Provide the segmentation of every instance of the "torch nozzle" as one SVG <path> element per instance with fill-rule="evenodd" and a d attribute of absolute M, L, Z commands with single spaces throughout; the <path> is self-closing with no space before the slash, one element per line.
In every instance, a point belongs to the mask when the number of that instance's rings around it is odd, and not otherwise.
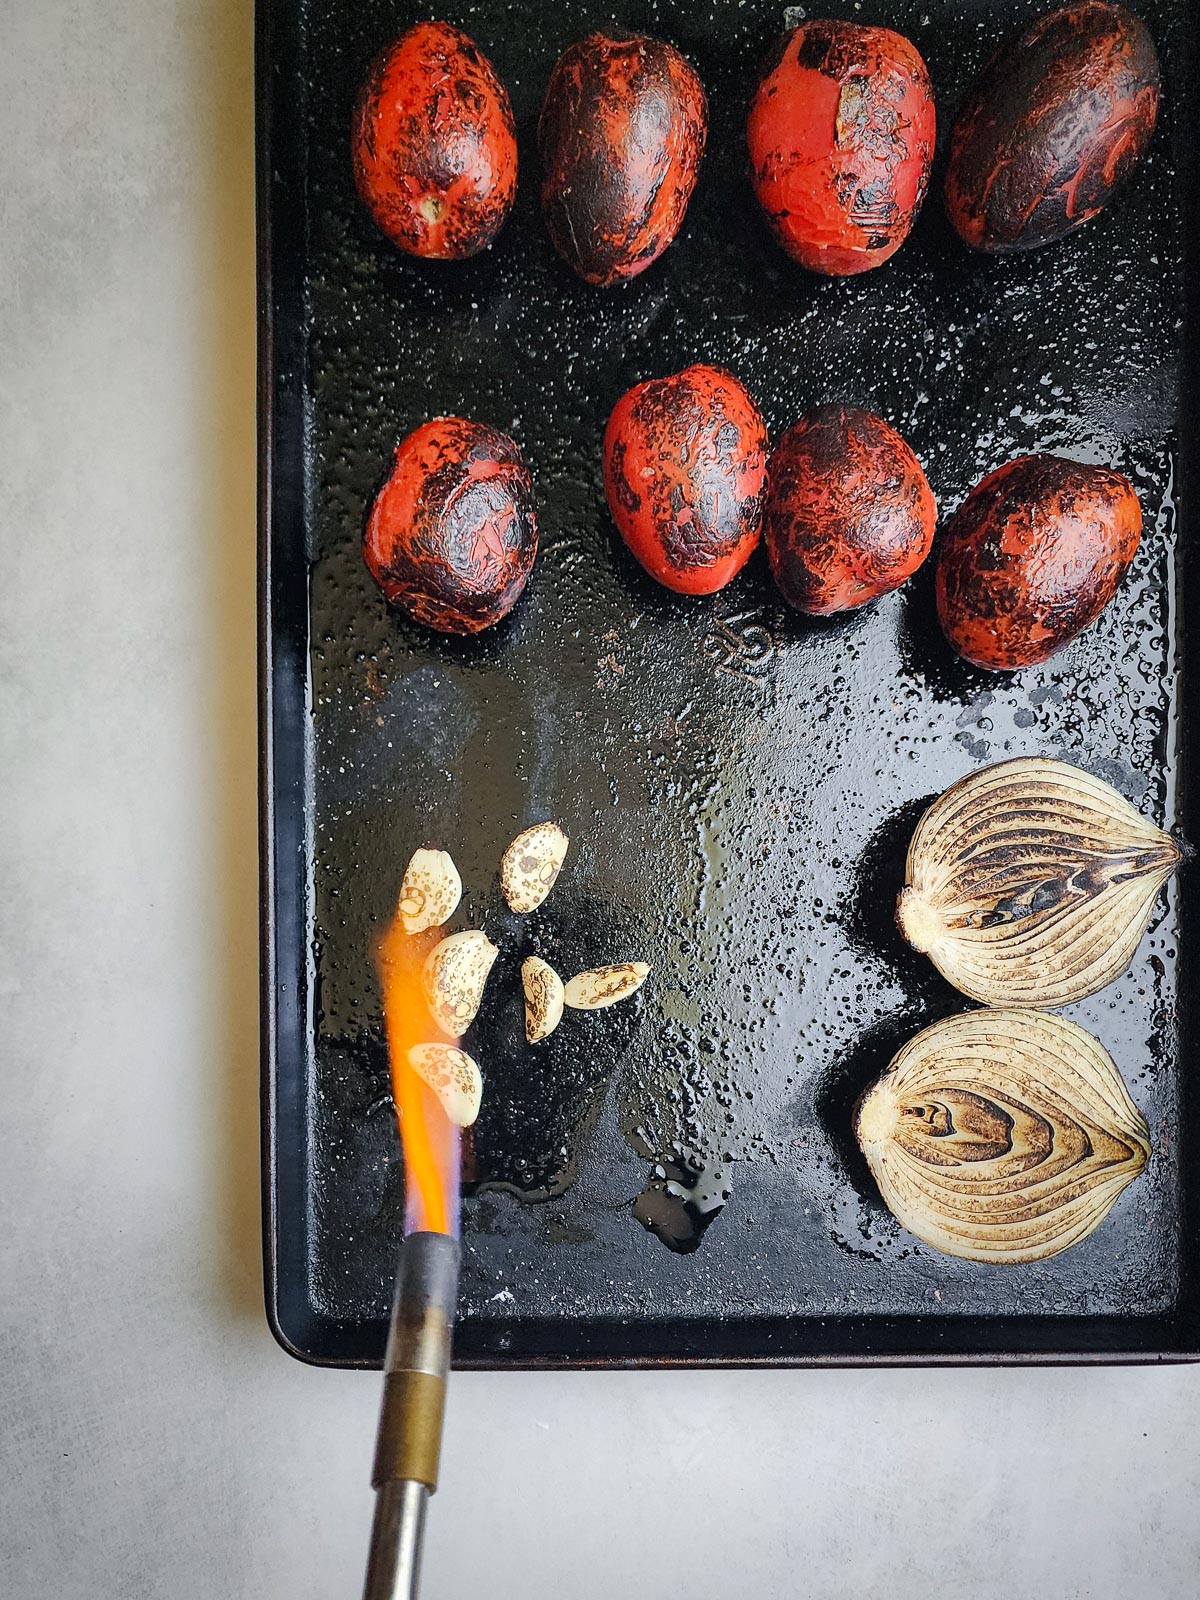
<path fill-rule="evenodd" d="M 372 1482 L 377 1498 L 364 1600 L 411 1600 L 417 1593 L 425 1502 L 437 1487 L 447 1375 L 450 1363 L 459 1263 L 459 1243 L 445 1233 L 417 1232 L 407 1237 L 401 1253 L 387 1347 L 384 1381 Z"/>

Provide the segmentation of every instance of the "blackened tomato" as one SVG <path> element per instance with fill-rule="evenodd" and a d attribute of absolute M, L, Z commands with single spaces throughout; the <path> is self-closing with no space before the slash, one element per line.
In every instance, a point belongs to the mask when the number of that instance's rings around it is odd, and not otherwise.
<path fill-rule="evenodd" d="M 787 602 L 803 612 L 822 616 L 854 608 L 898 587 L 914 573 L 930 552 L 936 526 L 937 506 L 920 463 L 906 441 L 888 424 L 868 411 L 829 406 L 812 411 L 785 432 L 770 457 L 764 533 L 772 572 Z"/>
<path fill-rule="evenodd" d="M 714 366 L 694 365 L 671 376 L 638 384 L 619 400 L 610 417 L 603 446 L 606 493 L 613 518 L 629 549 L 650 575 L 676 593 L 709 594 L 727 584 L 746 563 L 760 537 L 767 439 L 764 422 L 752 398 L 734 376 Z"/>
<path fill-rule="evenodd" d="M 1159 61 L 1145 23 L 1122 6 L 1087 0 L 1046 14 L 991 61 L 966 98 L 953 127 L 945 190 L 950 220 L 966 244 L 988 252 L 1026 249 L 1056 240 L 1098 213 L 1144 154 L 1155 126 L 1159 100 Z"/>
<path fill-rule="evenodd" d="M 680 52 L 663 41 L 614 29 L 594 33 L 566 50 L 552 71 L 539 127 L 539 145 L 543 167 L 542 204 L 548 230 L 556 249 L 586 282 L 607 286 L 642 272 L 668 247 L 679 229 L 696 182 L 707 130 L 706 98 L 698 76 Z"/>
<path fill-rule="evenodd" d="M 408 435 L 396 450 L 392 471 L 373 502 L 365 531 L 363 559 L 387 598 L 425 626 L 449 633 L 478 633 L 509 613 L 524 588 L 536 556 L 537 534 L 531 475 L 514 442 L 502 432 L 476 421 L 452 417 L 428 421 Z"/>
<path fill-rule="evenodd" d="M 936 582 L 938 615 L 950 644 L 966 660 L 990 670 L 1015 670 L 1045 661 L 1095 620 L 1110 600 L 1139 546 L 1142 518 L 1136 491 L 1123 475 L 1105 468 L 1041 454 L 1018 458 L 988 475 L 975 487 L 947 526 L 939 547 Z"/>
<path fill-rule="evenodd" d="M 508 94 L 489 61 L 465 33 L 443 22 L 422 22 L 409 29 L 377 58 L 359 95 L 352 126 L 352 155 L 357 191 L 382 232 L 401 249 L 423 258 L 458 259 L 472 256 L 491 244 L 511 208 L 516 190 L 517 152 L 514 123 Z"/>
<path fill-rule="evenodd" d="M 888 29 L 834 20 L 808 22 L 784 36 L 762 75 L 750 109 L 747 130 L 751 178 L 755 192 L 783 249 L 806 268 L 828 274 L 858 274 L 885 262 L 905 240 L 927 189 L 935 136 L 935 111 L 928 71 L 918 51 L 906 38 Z"/>

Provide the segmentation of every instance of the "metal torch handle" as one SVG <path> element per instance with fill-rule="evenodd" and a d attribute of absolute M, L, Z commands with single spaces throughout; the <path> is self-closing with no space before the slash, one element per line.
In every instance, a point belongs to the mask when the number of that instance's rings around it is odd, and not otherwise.
<path fill-rule="evenodd" d="M 377 1495 L 363 1600 L 415 1600 L 418 1590 L 426 1502 L 437 1486 L 447 1377 L 450 1363 L 460 1246 L 447 1235 L 425 1232 L 408 1235 L 401 1253 L 386 1356 L 384 1383 L 372 1483 Z"/>

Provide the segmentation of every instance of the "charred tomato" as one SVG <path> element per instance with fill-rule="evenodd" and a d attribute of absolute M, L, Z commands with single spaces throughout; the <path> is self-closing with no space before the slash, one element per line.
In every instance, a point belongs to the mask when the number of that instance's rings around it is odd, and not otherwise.
<path fill-rule="evenodd" d="M 359 95 L 352 123 L 352 157 L 357 191 L 381 231 L 399 248 L 420 257 L 461 260 L 490 246 L 508 214 L 515 196 L 517 167 L 515 128 L 509 97 L 491 63 L 465 33 L 441 21 L 415 24 L 377 57 Z"/>
<path fill-rule="evenodd" d="M 766 547 L 773 575 L 788 604 L 807 614 L 826 615 L 852 609 L 900 586 L 916 571 L 931 550 L 938 509 L 921 465 L 905 440 L 886 422 L 865 410 L 826 406 L 806 414 L 783 435 L 770 457 L 765 522 Z"/>
<path fill-rule="evenodd" d="M 936 573 L 937 606 L 942 627 L 953 648 L 970 663 L 992 670 L 1015 670 L 1044 662 L 1093 622 L 1109 602 L 1139 545 L 1142 521 L 1140 506 L 1132 484 L 1118 472 L 1045 454 L 1018 458 L 983 478 L 948 524 L 940 544 Z"/>
<path fill-rule="evenodd" d="M 671 376 L 644 382 L 629 390 L 612 410 L 603 443 L 605 489 L 613 518 L 630 551 L 652 577 L 675 592 L 706 595 L 724 586 L 743 568 L 759 539 L 765 480 L 767 437 L 764 421 L 748 392 L 732 374 L 713 366 L 693 365 Z"/>
<path fill-rule="evenodd" d="M 644 271 L 672 242 L 681 224 L 697 178 L 707 132 L 707 99 L 697 74 L 680 52 L 664 41 L 615 29 L 595 32 L 567 49 L 553 68 L 539 125 L 539 148 L 543 167 L 542 204 L 548 230 L 558 252 L 587 282 L 605 287 Z"/>
<path fill-rule="evenodd" d="M 906 239 L 927 189 L 935 136 L 936 116 L 929 75 L 921 55 L 907 39 L 889 29 L 834 20 L 805 22 L 783 37 L 762 74 L 748 116 L 747 137 L 752 185 L 778 240 L 789 255 L 811 270 L 836 276 L 864 272 L 886 261 Z"/>
<path fill-rule="evenodd" d="M 1060 238 L 1097 214 L 1145 153 L 1156 123 L 1161 78 L 1155 45 L 1141 20 L 1122 6 L 1089 0 L 1044 15 L 993 59 L 969 93 L 953 126 L 945 189 L 948 212 L 953 226 L 968 246 L 994 252 L 1032 248 Z"/>
<path fill-rule="evenodd" d="M 364 535 L 364 560 L 388 600 L 426 626 L 446 633 L 473 634 L 493 625 L 510 611 L 524 588 L 536 556 L 537 534 L 531 475 L 514 442 L 499 430 L 475 421 L 450 416 L 429 421 L 410 433 L 396 449 L 392 471 L 373 502 Z"/>

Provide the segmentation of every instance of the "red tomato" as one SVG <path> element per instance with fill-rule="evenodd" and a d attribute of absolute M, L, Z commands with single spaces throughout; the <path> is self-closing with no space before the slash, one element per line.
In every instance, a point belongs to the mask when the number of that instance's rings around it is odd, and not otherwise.
<path fill-rule="evenodd" d="M 1160 94 L 1160 67 L 1154 43 L 1143 21 L 1121 5 L 1086 0 L 1047 13 L 992 59 L 965 99 L 953 127 L 945 184 L 949 219 L 966 244 L 985 251 L 1026 250 L 1058 239 L 1099 213 L 1145 153 L 1155 128 Z"/>
<path fill-rule="evenodd" d="M 906 239 L 927 190 L 935 136 L 935 110 L 927 67 L 915 47 L 904 37 L 887 29 L 829 20 L 805 23 L 784 37 L 762 76 L 749 112 L 747 129 L 752 185 L 782 247 L 806 268 L 830 275 L 864 272 L 888 259 Z"/>
<path fill-rule="evenodd" d="M 466 34 L 443 22 L 424 22 L 409 29 L 377 58 L 360 93 L 352 125 L 352 154 L 357 191 L 383 233 L 401 249 L 423 258 L 456 259 L 472 256 L 490 245 L 508 215 L 516 190 L 517 148 L 509 96 L 490 62 Z"/>
<path fill-rule="evenodd" d="M 612 29 L 593 33 L 564 52 L 551 74 L 539 127 L 539 146 L 544 170 L 542 201 L 547 227 L 556 249 L 586 282 L 608 286 L 645 270 L 669 245 L 679 229 L 696 182 L 707 130 L 706 96 L 697 74 L 676 48 L 660 40 Z"/>
<path fill-rule="evenodd" d="M 736 378 L 715 366 L 693 365 L 671 376 L 638 384 L 621 397 L 610 416 L 603 443 L 605 488 L 612 516 L 630 551 L 652 577 L 675 592 L 707 595 L 724 586 L 743 568 L 759 539 L 765 479 L 767 437 L 764 422 L 753 400 Z"/>
<path fill-rule="evenodd" d="M 396 449 L 392 472 L 373 502 L 364 535 L 364 560 L 387 599 L 427 626 L 450 634 L 476 633 L 494 624 L 511 610 L 524 588 L 537 552 L 537 533 L 531 476 L 515 443 L 502 432 L 476 421 L 452 417 L 431 420 L 410 433 Z"/>
<path fill-rule="evenodd" d="M 937 605 L 942 627 L 953 648 L 970 663 L 992 670 L 1015 670 L 1044 662 L 1094 621 L 1113 596 L 1139 545 L 1142 525 L 1141 507 L 1132 484 L 1116 471 L 1040 453 L 1011 461 L 979 482 L 950 521 L 940 542 L 936 578 Z"/>
<path fill-rule="evenodd" d="M 904 439 L 882 419 L 864 410 L 827 406 L 811 411 L 783 435 L 771 456 L 764 531 L 772 572 L 787 602 L 804 613 L 825 615 L 856 608 L 906 582 L 930 553 L 938 510 L 921 465 Z"/>

